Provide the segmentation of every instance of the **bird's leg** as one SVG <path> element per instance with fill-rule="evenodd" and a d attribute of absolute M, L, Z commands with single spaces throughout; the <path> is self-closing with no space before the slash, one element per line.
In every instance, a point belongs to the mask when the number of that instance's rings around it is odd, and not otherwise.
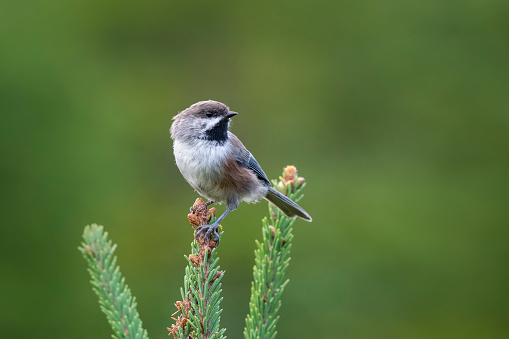
<path fill-rule="evenodd" d="M 217 233 L 217 229 L 219 224 L 226 216 L 226 215 L 232 210 L 228 208 L 226 210 L 213 224 L 201 226 L 198 227 L 197 230 L 196 236 L 198 237 L 201 233 L 205 231 L 204 238 L 205 239 L 209 239 L 211 233 L 215 234 L 214 235 L 214 239 L 218 241 L 219 243 L 219 234 Z"/>

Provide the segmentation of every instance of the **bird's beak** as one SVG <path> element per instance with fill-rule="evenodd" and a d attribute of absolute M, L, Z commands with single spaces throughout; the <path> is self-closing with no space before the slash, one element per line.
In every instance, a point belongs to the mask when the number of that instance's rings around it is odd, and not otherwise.
<path fill-rule="evenodd" d="M 239 113 L 233 111 L 229 111 L 229 112 L 226 116 L 226 118 L 231 118 Z"/>

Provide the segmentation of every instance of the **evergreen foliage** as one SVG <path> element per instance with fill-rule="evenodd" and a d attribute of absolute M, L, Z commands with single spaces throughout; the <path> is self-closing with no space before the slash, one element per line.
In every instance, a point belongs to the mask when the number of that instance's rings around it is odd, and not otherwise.
<path fill-rule="evenodd" d="M 108 238 L 108 234 L 104 231 L 103 226 L 93 225 L 84 227 L 83 240 L 82 246 L 78 248 L 88 263 L 93 289 L 99 298 L 100 309 L 105 313 L 110 324 L 114 332 L 113 337 L 119 339 L 125 338 L 134 339 L 148 339 L 147 331 L 143 329 L 142 324 L 136 306 L 136 301 L 125 282 L 125 278 L 121 275 L 119 267 L 116 263 L 117 259 L 114 253 L 116 247 Z"/>
<path fill-rule="evenodd" d="M 244 334 L 245 339 L 273 339 L 277 335 L 276 326 L 279 319 L 278 312 L 281 306 L 281 296 L 289 280 L 284 277 L 289 264 L 293 237 L 292 230 L 294 219 L 288 217 L 277 208 L 269 203 L 270 218 L 263 219 L 262 242 L 256 241 L 255 262 L 249 307 Z M 217 248 L 218 244 L 215 239 L 205 239 L 203 234 L 197 238 L 195 232 L 195 238 L 191 244 L 191 254 L 186 257 L 188 264 L 185 270 L 184 286 L 181 290 L 182 301 L 175 302 L 177 310 L 173 315 L 179 314 L 177 318 L 171 318 L 177 322 L 167 329 L 175 339 L 224 339 L 225 328 L 220 328 L 221 302 L 221 280 L 224 274 L 218 265 Z M 116 245 L 112 244 L 102 226 L 94 225 L 85 227 L 83 235 L 84 241 L 79 249 L 88 263 L 93 289 L 98 296 L 101 310 L 105 313 L 114 332 L 113 337 L 117 339 L 148 339 L 147 331 L 143 329 L 136 307 L 136 301 L 121 274 L 114 255 Z M 298 177 L 295 167 L 288 165 L 279 181 L 273 181 L 272 185 L 297 203 L 302 197 L 301 189 L 305 186 L 304 178 Z M 193 228 L 211 223 L 215 217 L 215 208 L 208 209 L 203 200 L 197 199 L 188 218 Z"/>
<path fill-rule="evenodd" d="M 215 248 L 210 251 L 206 250 L 204 253 L 202 262 L 199 261 L 200 249 L 197 240 L 192 241 L 192 254 L 186 257 L 188 261 L 188 265 L 185 270 L 184 287 L 181 291 L 181 295 L 184 302 L 177 302 L 176 305 L 181 313 L 180 319 L 176 319 L 178 328 L 172 327 L 171 331 L 176 328 L 176 337 L 182 339 L 190 338 L 209 339 L 220 339 L 227 338 L 223 335 L 226 329 L 220 329 L 219 325 L 221 312 L 220 305 L 222 300 L 221 293 L 221 281 L 223 274 L 217 265 L 218 260 Z"/>
<path fill-rule="evenodd" d="M 219 270 L 216 245 L 216 240 L 204 239 L 204 235 L 195 238 L 191 245 L 191 254 L 187 256 L 188 264 L 185 270 L 184 287 L 181 291 L 182 300 L 175 303 L 177 310 L 173 315 L 180 313 L 178 318 L 172 318 L 177 322 L 169 330 L 174 338 L 185 339 L 191 338 L 206 339 L 222 339 L 225 329 L 220 329 L 219 325 L 221 312 L 220 305 L 222 300 L 221 293 L 221 280 L 225 272 Z M 198 198 L 193 206 L 192 210 L 188 217 L 191 225 L 195 229 L 200 226 L 214 222 L 215 214 L 215 208 L 207 209 L 208 205 L 204 203 L 202 199 Z"/>
<path fill-rule="evenodd" d="M 263 221 L 262 234 L 262 242 L 256 241 L 255 260 L 255 265 L 253 269 L 253 280 L 251 288 L 251 297 L 249 305 L 250 311 L 246 318 L 246 326 L 244 330 L 244 339 L 258 339 L 262 338 L 273 339 L 277 336 L 276 326 L 279 319 L 278 312 L 281 306 L 281 296 L 289 280 L 285 278 L 285 272 L 289 265 L 293 237 L 292 228 L 295 219 L 290 218 L 269 203 L 270 220 L 266 217 Z M 302 197 L 301 189 L 306 185 L 304 179 L 298 177 L 295 167 L 289 165 L 284 171 L 280 181 L 273 180 L 272 185 L 297 203 Z"/>

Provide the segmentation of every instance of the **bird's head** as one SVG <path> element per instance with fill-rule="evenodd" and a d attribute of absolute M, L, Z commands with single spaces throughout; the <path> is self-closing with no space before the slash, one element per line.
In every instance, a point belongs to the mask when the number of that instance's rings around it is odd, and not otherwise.
<path fill-rule="evenodd" d="M 170 129 L 171 136 L 173 140 L 200 139 L 214 141 L 221 143 L 227 140 L 228 136 L 228 128 L 230 123 L 230 119 L 238 113 L 230 111 L 228 106 L 220 102 L 209 100 L 195 103 L 181 112 L 173 118 L 174 121 Z"/>

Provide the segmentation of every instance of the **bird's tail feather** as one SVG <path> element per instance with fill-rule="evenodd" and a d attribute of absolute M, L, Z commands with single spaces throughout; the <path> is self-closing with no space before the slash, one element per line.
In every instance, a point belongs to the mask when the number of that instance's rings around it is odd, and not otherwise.
<path fill-rule="evenodd" d="M 277 206 L 280 210 L 288 216 L 293 218 L 297 216 L 298 217 L 310 222 L 312 221 L 311 216 L 301 207 L 286 196 L 275 189 L 270 187 L 266 196 L 265 199 Z"/>

